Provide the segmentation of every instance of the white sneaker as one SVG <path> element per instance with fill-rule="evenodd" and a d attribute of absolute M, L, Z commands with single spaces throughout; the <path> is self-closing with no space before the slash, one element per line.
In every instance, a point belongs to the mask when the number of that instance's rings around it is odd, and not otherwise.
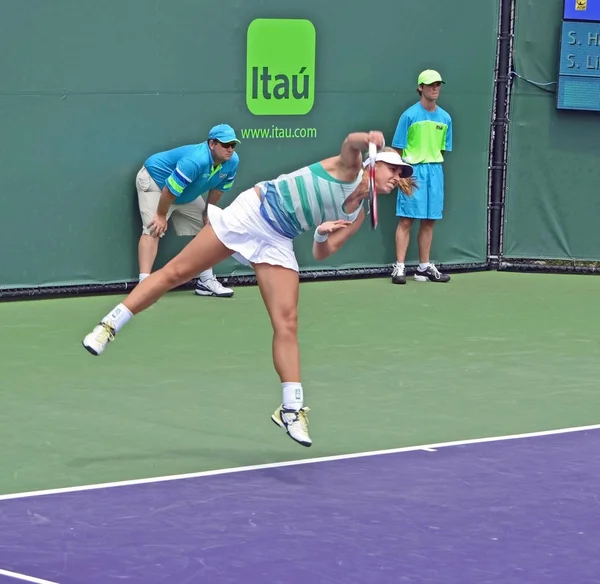
<path fill-rule="evenodd" d="M 87 335 L 82 342 L 83 346 L 93 355 L 98 356 L 103 352 L 108 343 L 115 339 L 115 328 L 113 323 L 109 322 L 102 322 L 95 327 L 92 332 Z"/>
<path fill-rule="evenodd" d="M 272 416 L 273 422 L 282 428 L 286 429 L 287 434 L 294 440 L 305 447 L 311 447 L 312 441 L 308 433 L 308 419 L 307 414 L 309 407 L 304 407 L 297 411 L 284 409 L 283 406 L 279 406 Z"/>
<path fill-rule="evenodd" d="M 234 293 L 232 289 L 224 287 L 214 276 L 210 279 L 205 281 L 198 280 L 196 285 L 195 292 L 196 295 L 205 296 L 228 297 L 232 297 Z"/>

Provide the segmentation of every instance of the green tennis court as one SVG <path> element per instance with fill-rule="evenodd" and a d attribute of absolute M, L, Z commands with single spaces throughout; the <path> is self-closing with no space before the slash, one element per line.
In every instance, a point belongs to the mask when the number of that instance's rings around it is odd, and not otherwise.
<path fill-rule="evenodd" d="M 300 448 L 270 422 L 270 414 L 280 401 L 280 386 L 271 364 L 271 329 L 257 287 L 238 287 L 232 300 L 200 299 L 188 291 L 170 293 L 129 326 L 101 358 L 93 358 L 81 347 L 81 337 L 115 304 L 116 296 L 91 297 L 0 303 L 2 378 L 0 442 L 4 445 L 0 492 L 9 493 L 143 478 L 441 442 L 596 424 L 600 403 L 596 374 L 600 355 L 596 325 L 597 279 L 589 276 L 481 272 L 455 275 L 450 285 L 409 284 L 392 287 L 388 278 L 306 283 L 301 284 L 300 331 L 304 383 L 314 445 L 309 449 Z"/>

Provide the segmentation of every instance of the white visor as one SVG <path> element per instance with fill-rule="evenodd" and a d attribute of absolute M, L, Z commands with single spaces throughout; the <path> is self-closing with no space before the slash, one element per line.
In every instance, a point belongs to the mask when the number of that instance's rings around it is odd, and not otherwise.
<path fill-rule="evenodd" d="M 402 166 L 402 178 L 410 178 L 413 174 L 413 167 L 409 164 L 403 161 L 401 157 L 397 152 L 386 151 L 382 151 L 377 153 L 376 157 L 376 161 L 380 161 L 396 166 Z M 369 164 L 369 159 L 367 158 L 363 163 L 363 167 L 367 167 Z"/>

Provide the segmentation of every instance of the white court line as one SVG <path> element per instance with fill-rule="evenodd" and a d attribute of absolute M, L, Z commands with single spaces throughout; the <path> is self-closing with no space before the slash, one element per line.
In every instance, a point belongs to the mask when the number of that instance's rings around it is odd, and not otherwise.
<path fill-rule="evenodd" d="M 256 465 L 212 470 L 193 473 L 137 479 L 121 481 L 51 489 L 0 495 L 0 501 L 50 495 L 119 487 L 188 479 L 260 470 L 353 459 L 357 458 L 409 452 L 422 450 L 431 451 L 441 448 L 456 446 L 523 439 L 600 429 L 600 424 L 573 427 L 510 435 L 479 438 L 454 441 L 432 444 L 411 446 L 392 449 L 345 454 L 317 458 L 288 461 Z"/>
<path fill-rule="evenodd" d="M 35 584 L 59 584 L 59 583 L 33 577 L 5 570 L 0 569 L 0 574 L 14 579 L 32 583 Z"/>

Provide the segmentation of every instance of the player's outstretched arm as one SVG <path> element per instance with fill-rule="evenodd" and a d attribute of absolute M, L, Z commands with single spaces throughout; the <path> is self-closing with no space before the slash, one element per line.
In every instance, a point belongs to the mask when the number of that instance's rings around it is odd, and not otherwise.
<path fill-rule="evenodd" d="M 381 150 L 385 145 L 383 133 L 376 131 L 362 132 L 349 134 L 344 141 L 342 145 L 339 160 L 340 164 L 349 170 L 353 170 L 358 174 L 362 167 L 363 160 L 362 153 L 368 150 L 368 145 L 371 141 L 376 145 L 378 150 Z"/>

